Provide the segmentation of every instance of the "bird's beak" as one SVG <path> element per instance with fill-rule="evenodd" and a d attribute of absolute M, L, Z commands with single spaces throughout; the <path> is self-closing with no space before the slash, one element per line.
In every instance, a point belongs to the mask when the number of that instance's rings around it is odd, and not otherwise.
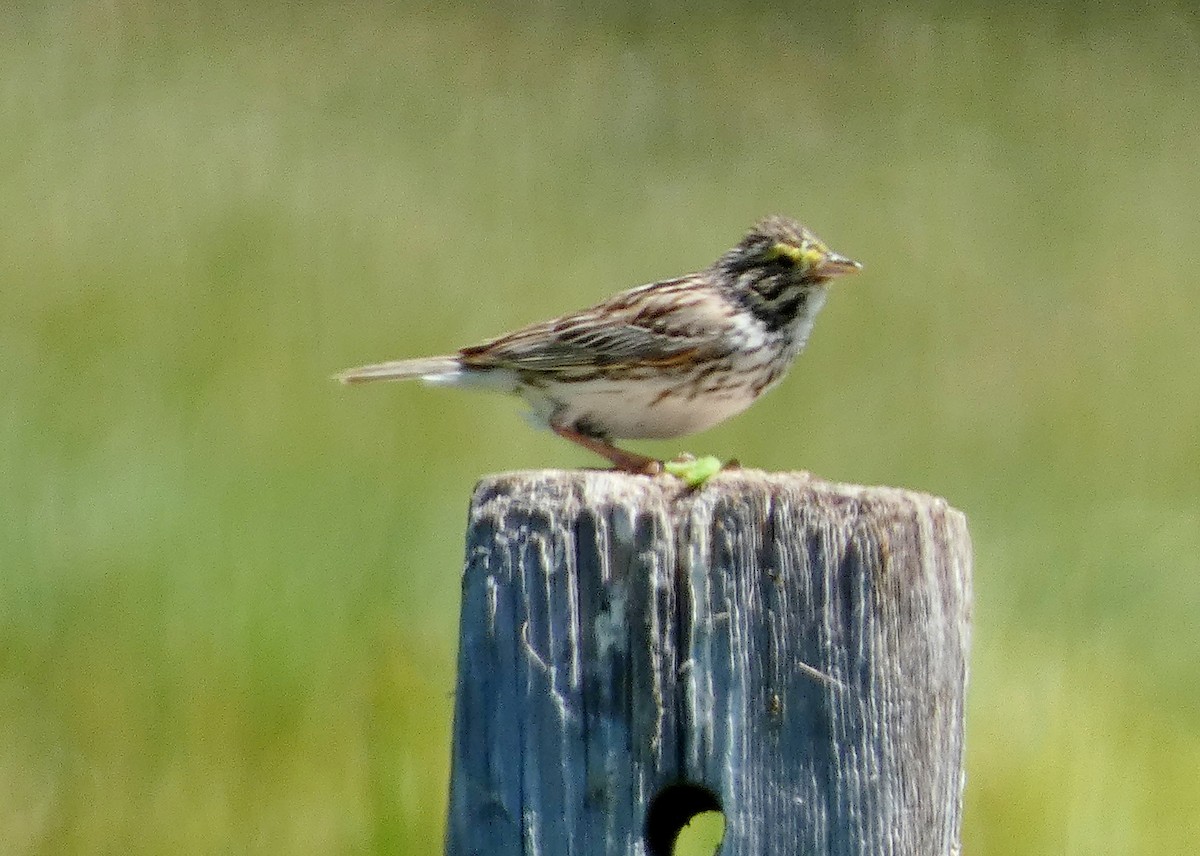
<path fill-rule="evenodd" d="M 813 273 L 822 278 L 832 278 L 859 271 L 863 268 L 860 263 L 849 258 L 830 251 L 819 263 Z"/>

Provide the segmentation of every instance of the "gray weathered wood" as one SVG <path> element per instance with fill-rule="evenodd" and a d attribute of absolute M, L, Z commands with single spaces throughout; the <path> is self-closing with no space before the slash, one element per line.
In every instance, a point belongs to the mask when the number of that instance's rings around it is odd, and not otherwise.
<path fill-rule="evenodd" d="M 947 856 L 958 852 L 963 768 L 964 710 L 970 613 L 970 547 L 965 518 L 939 498 L 899 490 L 831 484 L 802 473 L 723 472 L 696 492 L 670 477 L 651 478 L 607 472 L 548 472 L 499 475 L 482 480 L 473 497 L 467 541 L 447 844 L 448 856 L 667 856 L 677 828 L 698 810 L 720 807 L 727 821 L 722 856 L 842 855 Z"/>

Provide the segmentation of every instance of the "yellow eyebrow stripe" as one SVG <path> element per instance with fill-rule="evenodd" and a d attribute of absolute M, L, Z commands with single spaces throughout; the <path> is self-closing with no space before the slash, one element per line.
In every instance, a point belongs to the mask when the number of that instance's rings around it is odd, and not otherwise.
<path fill-rule="evenodd" d="M 818 264 L 823 258 L 825 254 L 821 248 L 809 245 L 801 247 L 782 242 L 776 242 L 769 251 L 769 255 L 774 258 L 785 257 L 789 258 L 798 265 L 811 266 Z"/>

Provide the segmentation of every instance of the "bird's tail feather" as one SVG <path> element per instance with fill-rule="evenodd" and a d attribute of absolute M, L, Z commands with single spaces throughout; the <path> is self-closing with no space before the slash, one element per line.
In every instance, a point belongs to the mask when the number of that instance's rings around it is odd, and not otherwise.
<path fill-rule="evenodd" d="M 346 385 L 378 380 L 396 380 L 421 379 L 435 382 L 448 380 L 461 371 L 461 364 L 456 356 L 440 356 L 387 362 L 363 366 L 346 370 L 333 376 Z"/>

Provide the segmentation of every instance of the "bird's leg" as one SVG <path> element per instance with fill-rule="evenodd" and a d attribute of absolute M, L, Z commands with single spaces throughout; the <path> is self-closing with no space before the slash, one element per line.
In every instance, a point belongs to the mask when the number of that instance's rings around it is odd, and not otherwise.
<path fill-rule="evenodd" d="M 550 427 L 558 436 L 577 444 L 603 457 L 612 463 L 616 469 L 635 474 L 656 475 L 662 471 L 662 463 L 655 459 L 620 449 L 601 439 L 584 434 L 574 429 L 551 422 Z"/>

